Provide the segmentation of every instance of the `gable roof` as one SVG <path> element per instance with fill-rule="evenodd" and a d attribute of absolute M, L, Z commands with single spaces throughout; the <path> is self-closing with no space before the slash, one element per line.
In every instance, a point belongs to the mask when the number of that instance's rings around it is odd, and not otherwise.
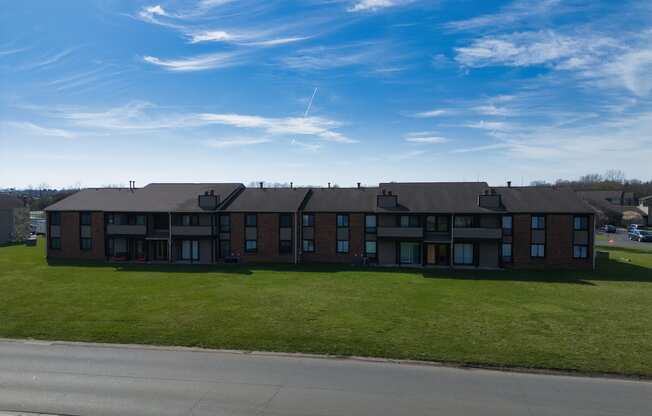
<path fill-rule="evenodd" d="M 574 191 L 568 188 L 542 187 L 494 187 L 497 193 L 501 195 L 502 202 L 507 211 L 517 213 L 559 213 L 590 214 L 594 212 Z"/>
<path fill-rule="evenodd" d="M 493 210 L 478 207 L 478 196 L 490 187 L 484 182 L 416 182 L 410 183 L 396 182 L 380 183 L 380 192 L 392 193 L 398 197 L 398 207 L 388 209 L 376 208 L 377 212 L 398 212 L 403 211 L 417 213 L 472 213 L 493 212 Z"/>
<path fill-rule="evenodd" d="M 377 187 L 344 188 L 338 187 L 330 188 L 313 188 L 310 196 L 304 208 L 305 211 L 310 212 L 374 212 L 376 207 L 376 198 L 378 191 Z"/>
<path fill-rule="evenodd" d="M 233 183 L 154 183 L 141 188 L 130 189 L 124 188 L 90 188 L 82 190 L 46 208 L 45 211 L 92 211 L 137 212 L 206 212 L 198 206 L 198 197 L 206 192 L 213 191 L 215 195 L 219 195 L 221 202 L 227 201 L 235 191 L 243 187 L 243 184 Z"/>
<path fill-rule="evenodd" d="M 26 206 L 22 199 L 15 196 L 6 194 L 0 193 L 0 209 L 7 209 L 22 208 Z"/>
<path fill-rule="evenodd" d="M 309 188 L 244 188 L 224 209 L 224 211 L 231 212 L 294 212 L 298 210 L 309 192 Z"/>

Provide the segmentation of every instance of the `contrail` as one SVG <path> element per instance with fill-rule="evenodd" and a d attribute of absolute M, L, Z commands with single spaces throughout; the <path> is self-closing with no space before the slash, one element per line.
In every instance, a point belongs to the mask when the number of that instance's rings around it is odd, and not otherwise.
<path fill-rule="evenodd" d="M 307 116 L 310 110 L 315 96 L 317 91 L 317 87 L 315 87 L 315 88 L 309 102 L 306 110 L 304 114 L 304 117 L 308 117 Z"/>

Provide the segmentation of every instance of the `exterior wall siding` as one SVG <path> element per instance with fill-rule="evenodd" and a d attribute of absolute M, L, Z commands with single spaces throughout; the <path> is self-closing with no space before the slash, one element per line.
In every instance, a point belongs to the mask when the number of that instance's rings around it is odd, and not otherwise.
<path fill-rule="evenodd" d="M 80 245 L 80 212 L 61 212 L 61 224 L 60 228 L 61 240 L 61 249 L 51 249 L 48 240 L 47 257 L 53 259 L 90 260 L 106 260 L 105 244 L 104 221 L 104 213 L 100 212 L 93 212 L 91 218 L 91 234 L 93 240 L 91 250 L 81 250 Z"/>
<path fill-rule="evenodd" d="M 364 255 L 364 214 L 360 213 L 349 213 L 349 253 L 338 253 L 336 249 L 337 245 L 337 213 L 315 213 L 315 251 L 311 253 L 303 253 L 300 260 L 305 263 L 338 263 L 357 264 L 361 263 Z"/>

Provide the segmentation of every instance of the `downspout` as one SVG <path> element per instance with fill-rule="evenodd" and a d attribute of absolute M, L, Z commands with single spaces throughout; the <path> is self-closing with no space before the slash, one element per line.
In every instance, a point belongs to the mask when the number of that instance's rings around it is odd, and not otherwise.
<path fill-rule="evenodd" d="M 168 212 L 169 216 L 169 224 L 168 249 L 168 262 L 172 264 L 172 229 L 171 212 Z"/>
<path fill-rule="evenodd" d="M 591 228 L 590 226 L 591 232 L 590 237 L 592 240 L 592 248 L 593 266 L 592 270 L 595 271 L 596 269 L 596 262 L 597 260 L 596 255 L 595 234 L 595 214 L 594 214 L 590 216 L 591 220 Z"/>
<path fill-rule="evenodd" d="M 299 209 L 297 209 L 295 213 L 294 224 L 294 264 L 298 264 L 299 260 L 298 254 L 299 246 L 298 240 L 299 232 L 298 227 Z"/>
<path fill-rule="evenodd" d="M 454 248 L 454 214 L 451 214 L 451 222 L 450 226 L 451 232 L 451 236 L 449 254 L 449 264 L 451 268 L 454 268 L 454 256 L 453 252 Z"/>

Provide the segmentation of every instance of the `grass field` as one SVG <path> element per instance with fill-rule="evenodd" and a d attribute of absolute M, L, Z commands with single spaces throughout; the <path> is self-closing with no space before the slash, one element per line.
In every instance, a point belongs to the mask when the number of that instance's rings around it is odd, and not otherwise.
<path fill-rule="evenodd" d="M 223 348 L 372 356 L 507 366 L 546 368 L 652 376 L 652 252 L 610 248 L 610 259 L 600 260 L 598 272 L 462 272 L 341 268 L 328 266 L 304 266 L 297 269 L 291 266 L 175 267 L 46 264 L 43 245 L 40 241 L 38 247 L 12 246 L 0 247 L 0 336 L 4 337 L 196 346 Z"/>

